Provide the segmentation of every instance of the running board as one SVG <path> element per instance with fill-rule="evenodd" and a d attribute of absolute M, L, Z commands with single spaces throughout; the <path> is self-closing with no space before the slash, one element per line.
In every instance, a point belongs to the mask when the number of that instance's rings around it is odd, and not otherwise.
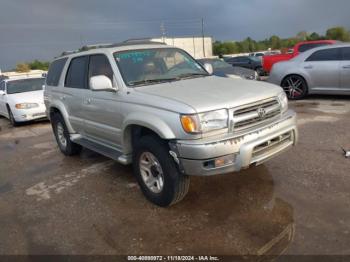
<path fill-rule="evenodd" d="M 78 136 L 71 136 L 71 140 L 75 143 L 76 143 L 82 146 L 100 154 L 110 158 L 122 164 L 126 165 L 131 164 L 132 160 L 130 155 L 126 155 L 114 148 L 96 143 L 92 141 L 82 137 L 80 135 Z"/>

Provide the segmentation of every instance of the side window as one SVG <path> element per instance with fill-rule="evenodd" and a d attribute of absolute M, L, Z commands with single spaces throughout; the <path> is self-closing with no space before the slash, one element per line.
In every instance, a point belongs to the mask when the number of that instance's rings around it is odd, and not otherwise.
<path fill-rule="evenodd" d="M 83 89 L 87 87 L 87 81 L 86 74 L 88 62 L 88 56 L 83 56 L 81 57 L 73 58 L 70 63 L 68 71 L 66 75 L 65 84 L 66 87 Z"/>
<path fill-rule="evenodd" d="M 342 48 L 342 60 L 350 61 L 350 47 L 344 47 L 346 48 Z"/>
<path fill-rule="evenodd" d="M 306 44 L 300 45 L 299 49 L 299 53 L 300 51 L 301 53 L 311 49 L 323 46 L 328 45 L 327 43 L 317 43 L 311 44 L 310 43 Z"/>
<path fill-rule="evenodd" d="M 0 91 L 5 91 L 5 81 L 1 81 L 3 82 L 0 82 Z"/>
<path fill-rule="evenodd" d="M 317 51 L 307 58 L 306 61 L 335 61 L 340 60 L 340 55 L 339 48 L 329 48 L 331 49 L 326 49 Z"/>
<path fill-rule="evenodd" d="M 89 81 L 91 77 L 99 75 L 103 75 L 109 78 L 113 84 L 113 71 L 107 57 L 104 55 L 92 55 L 90 56 L 89 69 Z"/>
<path fill-rule="evenodd" d="M 49 86 L 58 86 L 61 75 L 65 64 L 67 60 L 67 58 L 64 58 L 56 60 L 55 61 L 51 63 L 46 80 L 46 84 Z"/>

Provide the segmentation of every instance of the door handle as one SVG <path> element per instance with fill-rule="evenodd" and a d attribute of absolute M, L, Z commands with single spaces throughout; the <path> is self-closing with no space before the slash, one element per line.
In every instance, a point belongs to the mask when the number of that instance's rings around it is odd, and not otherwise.
<path fill-rule="evenodd" d="M 308 66 L 304 66 L 304 69 L 312 69 L 314 67 L 310 65 Z"/>
<path fill-rule="evenodd" d="M 91 98 L 89 98 L 85 100 L 85 104 L 89 105 L 90 103 L 91 105 L 91 100 L 92 102 Z"/>
<path fill-rule="evenodd" d="M 350 65 L 345 65 L 347 66 L 343 66 L 344 69 L 350 69 Z"/>

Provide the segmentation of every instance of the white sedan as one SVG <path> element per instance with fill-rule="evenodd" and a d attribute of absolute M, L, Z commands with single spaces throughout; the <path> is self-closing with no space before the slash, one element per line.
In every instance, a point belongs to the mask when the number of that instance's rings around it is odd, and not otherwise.
<path fill-rule="evenodd" d="M 43 87 L 45 83 L 45 78 L 35 78 L 25 78 L 5 79 L 0 82 L 0 114 L 8 118 L 11 122 L 14 127 L 20 122 L 24 122 L 44 118 L 46 117 L 44 100 L 43 95 Z"/>

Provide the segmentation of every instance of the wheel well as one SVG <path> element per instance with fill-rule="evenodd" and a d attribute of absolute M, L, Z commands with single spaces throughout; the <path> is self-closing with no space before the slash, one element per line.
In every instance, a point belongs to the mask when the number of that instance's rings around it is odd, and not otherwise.
<path fill-rule="evenodd" d="M 283 83 L 286 78 L 292 76 L 296 76 L 301 77 L 304 81 L 306 85 L 307 89 L 308 88 L 308 84 L 306 80 L 302 75 L 296 74 L 290 74 L 286 76 L 285 76 L 282 80 L 280 84 L 281 87 Z"/>
<path fill-rule="evenodd" d="M 147 135 L 151 135 L 156 137 L 160 139 L 160 136 L 154 131 L 146 127 L 138 125 L 130 125 L 125 129 L 124 142 L 123 140 L 124 151 L 128 153 L 132 152 L 134 145 L 143 137 Z"/>
<path fill-rule="evenodd" d="M 50 108 L 50 114 L 49 112 L 50 118 L 51 119 L 53 115 L 57 114 L 61 114 L 61 113 L 57 108 L 53 107 Z"/>

